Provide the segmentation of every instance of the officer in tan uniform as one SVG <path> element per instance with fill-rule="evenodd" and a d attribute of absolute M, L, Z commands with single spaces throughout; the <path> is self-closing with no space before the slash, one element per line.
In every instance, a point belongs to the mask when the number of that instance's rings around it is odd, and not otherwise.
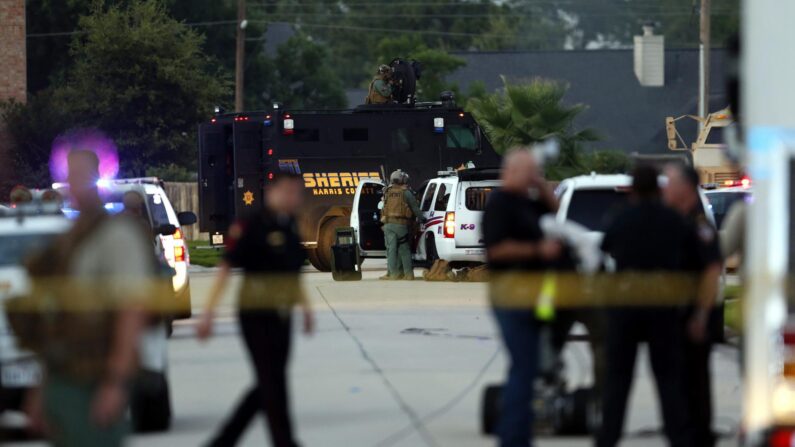
<path fill-rule="evenodd" d="M 395 170 L 390 177 L 390 185 L 384 190 L 382 216 L 381 220 L 384 224 L 383 228 L 387 255 L 387 275 L 380 277 L 384 280 L 414 279 L 410 245 L 410 228 L 415 218 L 421 216 L 416 199 L 408 187 L 408 175 L 400 170 Z"/>
<path fill-rule="evenodd" d="M 365 100 L 365 104 L 384 104 L 392 101 L 392 86 L 390 82 L 392 72 L 392 68 L 386 65 L 380 65 L 377 74 L 370 84 L 368 94 Z"/>

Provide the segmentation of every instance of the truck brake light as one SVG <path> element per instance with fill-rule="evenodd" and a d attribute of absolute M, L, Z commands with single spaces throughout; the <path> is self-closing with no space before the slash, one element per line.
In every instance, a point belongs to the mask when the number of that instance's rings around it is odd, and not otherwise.
<path fill-rule="evenodd" d="M 447 212 L 445 216 L 444 227 L 444 238 L 454 238 L 455 234 L 455 212 Z"/>
<path fill-rule="evenodd" d="M 792 447 L 795 443 L 795 432 L 790 429 L 777 429 L 770 434 L 768 445 L 771 447 Z"/>
<path fill-rule="evenodd" d="M 185 260 L 185 250 L 184 246 L 180 245 L 176 245 L 175 247 L 174 245 L 174 256 L 175 262 L 184 262 Z"/>
<path fill-rule="evenodd" d="M 173 239 L 178 240 L 182 239 L 183 237 L 182 233 L 180 229 L 176 229 L 174 233 L 173 234 Z"/>

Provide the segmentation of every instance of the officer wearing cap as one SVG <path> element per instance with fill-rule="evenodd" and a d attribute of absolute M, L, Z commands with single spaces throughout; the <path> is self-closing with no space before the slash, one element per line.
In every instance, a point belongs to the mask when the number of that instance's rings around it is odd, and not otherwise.
<path fill-rule="evenodd" d="M 690 299 L 691 303 L 685 316 L 685 329 L 686 335 L 683 345 L 684 367 L 684 387 L 691 418 L 691 425 L 689 431 L 693 437 L 691 445 L 702 447 L 714 447 L 716 440 L 712 428 L 712 403 L 709 361 L 712 342 L 720 340 L 722 336 L 722 324 L 718 313 L 714 313 L 720 275 L 722 271 L 722 261 L 718 234 L 712 223 L 706 217 L 699 195 L 699 174 L 691 167 L 677 162 L 666 167 L 665 172 L 668 181 L 662 195 L 666 204 L 680 213 L 687 221 L 694 243 L 689 246 L 690 250 L 685 259 L 684 269 L 698 275 L 698 291 Z"/>
<path fill-rule="evenodd" d="M 671 447 L 691 446 L 688 434 L 688 406 L 682 382 L 683 365 L 681 351 L 683 335 L 679 329 L 680 310 L 676 303 L 655 302 L 652 291 L 656 288 L 655 277 L 662 272 L 670 276 L 671 280 L 679 277 L 685 260 L 694 242 L 688 226 L 681 215 L 660 201 L 659 173 L 656 167 L 640 165 L 633 170 L 632 190 L 628 204 L 615 215 L 605 231 L 602 247 L 615 261 L 616 271 L 623 275 L 615 287 L 615 292 L 632 289 L 633 285 L 629 275 L 633 275 L 644 284 L 644 289 L 624 296 L 626 301 L 607 309 L 605 376 L 601 427 L 596 442 L 596 447 L 615 447 L 622 435 L 627 403 L 633 380 L 638 346 L 642 341 L 647 344 L 649 357 L 657 388 L 665 434 Z"/>
<path fill-rule="evenodd" d="M 408 175 L 399 169 L 390 174 L 390 185 L 384 190 L 381 220 L 384 225 L 385 244 L 387 253 L 387 274 L 379 279 L 392 280 L 400 279 L 413 280 L 414 278 L 410 246 L 410 227 L 416 217 L 421 216 L 416 199 L 408 187 Z"/>
<path fill-rule="evenodd" d="M 387 65 L 380 65 L 376 75 L 370 84 L 368 94 L 365 100 L 365 104 L 384 104 L 392 101 L 392 86 L 390 82 L 392 72 L 392 68 Z"/>

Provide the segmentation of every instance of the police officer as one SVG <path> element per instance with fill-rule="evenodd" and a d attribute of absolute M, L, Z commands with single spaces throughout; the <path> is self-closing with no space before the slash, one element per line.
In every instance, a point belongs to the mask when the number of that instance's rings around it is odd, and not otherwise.
<path fill-rule="evenodd" d="M 391 80 L 392 68 L 387 65 L 380 65 L 376 75 L 370 84 L 368 94 L 365 101 L 366 104 L 384 104 L 392 101 L 392 86 L 390 80 Z"/>
<path fill-rule="evenodd" d="M 646 341 L 660 400 L 665 433 L 672 447 L 690 445 L 687 430 L 687 410 L 682 382 L 681 339 L 683 335 L 679 329 L 680 311 L 675 304 L 648 303 L 647 291 L 655 291 L 654 284 L 648 281 L 655 272 L 665 272 L 673 275 L 681 273 L 688 246 L 692 245 L 689 228 L 682 217 L 659 200 L 658 170 L 651 166 L 640 166 L 634 170 L 630 203 L 616 215 L 606 230 L 601 248 L 615 260 L 616 268 L 622 275 L 635 274 L 646 288 L 636 296 L 622 296 L 627 301 L 607 310 L 607 314 L 602 423 L 596 442 L 597 447 L 614 447 L 619 441 L 622 434 L 628 396 L 632 384 L 638 343 Z M 613 291 L 623 290 L 627 285 L 623 282 Z M 616 281 L 629 281 L 623 276 Z"/>
<path fill-rule="evenodd" d="M 505 279 L 529 274 L 539 278 L 562 254 L 562 245 L 555 240 L 545 239 L 539 223 L 541 216 L 557 209 L 557 200 L 545 181 L 534 156 L 526 149 L 513 149 L 504 157 L 501 178 L 503 185 L 489 196 L 483 216 L 483 231 L 490 276 L 490 297 L 503 342 L 510 357 L 510 365 L 502 401 L 501 415 L 497 429 L 501 447 L 528 447 L 531 443 L 531 434 L 534 380 L 537 374 L 539 359 L 539 324 L 530 302 L 514 302 L 514 282 Z M 529 299 L 536 291 L 528 293 L 522 288 L 519 299 Z M 531 197 L 531 190 L 537 192 L 536 197 Z M 541 281 L 530 281 L 533 285 Z"/>
<path fill-rule="evenodd" d="M 684 385 L 690 411 L 690 432 L 693 437 L 692 446 L 714 447 L 716 440 L 712 428 L 712 405 L 709 360 L 712 341 L 721 338 L 722 323 L 713 312 L 722 265 L 718 233 L 705 215 L 699 195 L 699 176 L 696 170 L 689 166 L 679 163 L 667 166 L 665 170 L 667 184 L 664 190 L 664 199 L 666 203 L 684 216 L 693 235 L 694 242 L 690 247 L 690 252 L 686 259 L 685 269 L 699 275 L 699 286 L 695 298 L 686 315 L 686 335 L 683 346 L 684 358 Z"/>
<path fill-rule="evenodd" d="M 383 226 L 387 256 L 387 275 L 381 276 L 381 280 L 394 280 L 399 279 L 414 280 L 410 243 L 410 229 L 415 218 L 420 217 L 420 211 L 416 199 L 408 187 L 408 175 L 399 169 L 390 174 L 390 184 L 384 191 L 381 219 Z"/>
<path fill-rule="evenodd" d="M 286 371 L 291 341 L 292 306 L 299 305 L 303 312 L 304 331 L 308 334 L 313 330 L 314 318 L 300 283 L 300 270 L 306 257 L 297 228 L 295 216 L 302 203 L 303 182 L 298 175 L 280 172 L 267 186 L 263 211 L 235 224 L 230 228 L 226 254 L 197 330 L 199 337 L 204 339 L 211 335 L 214 312 L 229 277 L 231 267 L 241 267 L 245 274 L 239 298 L 239 325 L 256 374 L 256 383 L 247 391 L 231 417 L 209 445 L 216 446 L 234 446 L 255 414 L 261 411 L 267 419 L 272 445 L 276 447 L 296 447 L 296 443 L 289 408 Z"/>

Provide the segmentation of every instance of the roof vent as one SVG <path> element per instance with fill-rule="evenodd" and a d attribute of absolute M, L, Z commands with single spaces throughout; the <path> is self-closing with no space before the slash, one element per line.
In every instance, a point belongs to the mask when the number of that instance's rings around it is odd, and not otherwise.
<path fill-rule="evenodd" d="M 643 25 L 643 35 L 634 37 L 634 72 L 639 81 L 642 86 L 651 87 L 660 87 L 664 86 L 664 36 L 653 34 L 656 24 L 651 21 Z"/>

